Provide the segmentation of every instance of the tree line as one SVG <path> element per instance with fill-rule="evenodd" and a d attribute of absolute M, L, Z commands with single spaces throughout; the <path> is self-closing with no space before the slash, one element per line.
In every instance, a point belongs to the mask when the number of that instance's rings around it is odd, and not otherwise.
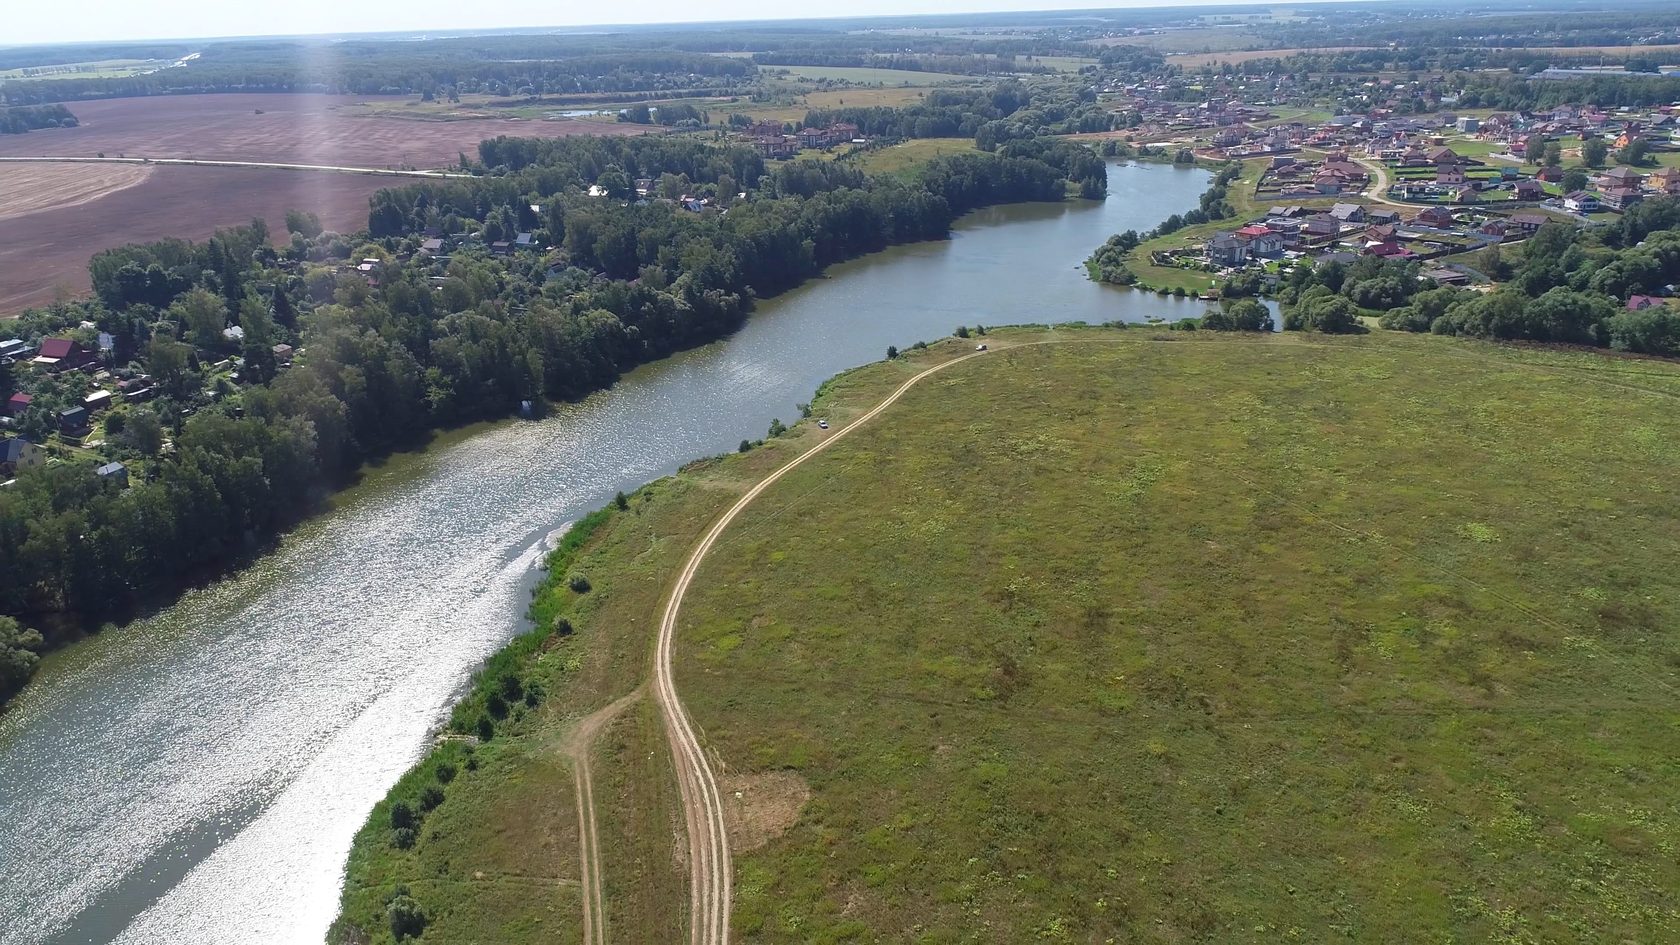
<path fill-rule="evenodd" d="M 16 106 L 0 108 L 0 134 L 22 134 L 34 130 L 46 128 L 77 127 L 78 121 L 68 108 L 61 104 L 36 106 Z"/>

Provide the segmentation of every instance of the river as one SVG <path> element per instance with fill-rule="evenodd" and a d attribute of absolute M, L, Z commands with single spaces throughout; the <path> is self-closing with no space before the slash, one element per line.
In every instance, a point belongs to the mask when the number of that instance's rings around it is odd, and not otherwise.
<path fill-rule="evenodd" d="M 505 422 L 447 434 L 424 451 L 393 457 L 251 567 L 142 620 L 52 656 L 0 725 L 0 943 L 319 943 L 336 910 L 344 856 L 368 810 L 419 755 L 474 667 L 520 628 L 534 569 L 553 533 L 569 520 L 696 457 L 732 450 L 741 439 L 762 436 L 772 417 L 792 420 L 820 382 L 841 370 L 881 358 L 887 346 L 941 337 L 959 324 L 1172 319 L 1200 313 L 1200 304 L 1092 284 L 1078 263 L 1113 232 L 1147 228 L 1195 205 L 1210 176 L 1192 167 L 1111 165 L 1108 201 L 992 208 L 960 220 L 951 240 L 905 246 L 834 267 L 827 277 L 762 303 L 745 327 L 725 340 L 637 369 L 615 386 L 534 422 Z"/>

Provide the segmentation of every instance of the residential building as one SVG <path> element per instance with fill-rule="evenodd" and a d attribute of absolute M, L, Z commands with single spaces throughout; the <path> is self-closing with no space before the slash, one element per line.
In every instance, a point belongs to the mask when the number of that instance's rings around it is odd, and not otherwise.
<path fill-rule="evenodd" d="M 1579 213 L 1587 213 L 1596 212 L 1602 208 L 1598 196 L 1587 191 L 1572 191 L 1563 198 L 1564 209 Z"/>
<path fill-rule="evenodd" d="M 7 400 L 6 409 L 7 416 L 20 417 L 28 408 L 32 401 L 32 395 L 22 392 L 16 392 Z"/>
<path fill-rule="evenodd" d="M 1512 228 L 1524 235 L 1532 234 L 1553 219 L 1542 213 L 1536 212 L 1519 212 L 1511 215 L 1508 219 Z"/>
<path fill-rule="evenodd" d="M 42 340 L 39 352 L 31 363 L 54 373 L 78 369 L 96 360 L 94 354 L 84 349 L 73 340 L 60 338 L 48 338 Z"/>
<path fill-rule="evenodd" d="M 1249 244 L 1232 233 L 1221 233 L 1209 240 L 1206 247 L 1206 255 L 1211 260 L 1225 266 L 1239 266 L 1245 264 L 1249 257 Z"/>
<path fill-rule="evenodd" d="M 1333 205 L 1329 212 L 1331 216 L 1343 223 L 1359 223 L 1364 221 L 1365 213 L 1363 206 L 1358 204 L 1344 203 L 1338 203 Z"/>
<path fill-rule="evenodd" d="M 11 437 L 0 441 L 0 474 L 13 475 L 22 470 L 34 468 L 44 465 L 46 458 L 45 451 L 35 444 L 21 437 Z"/>
<path fill-rule="evenodd" d="M 96 474 L 102 481 L 115 483 L 120 487 L 126 487 L 128 483 L 128 470 L 121 462 L 113 461 L 96 468 Z"/>
<path fill-rule="evenodd" d="M 65 408 L 59 412 L 59 422 L 60 432 L 66 435 L 75 436 L 86 433 L 91 427 L 91 417 L 89 411 L 84 407 Z"/>

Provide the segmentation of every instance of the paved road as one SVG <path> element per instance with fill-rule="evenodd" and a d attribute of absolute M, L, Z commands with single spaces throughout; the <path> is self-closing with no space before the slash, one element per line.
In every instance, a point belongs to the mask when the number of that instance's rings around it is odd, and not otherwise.
<path fill-rule="evenodd" d="M 981 354 L 977 351 L 931 367 L 912 377 L 878 405 L 782 467 L 752 488 L 714 524 L 696 547 L 674 585 L 658 632 L 655 665 L 655 696 L 665 723 L 678 774 L 689 838 L 691 874 L 691 945 L 728 945 L 730 909 L 732 898 L 732 864 L 720 793 L 708 756 L 674 686 L 671 666 L 674 636 L 682 601 L 705 556 L 730 523 L 763 492 L 782 477 L 884 412 L 920 381 L 941 370 Z"/>
<path fill-rule="evenodd" d="M 407 170 L 380 168 L 245 161 L 233 161 L 169 158 L 150 159 L 141 157 L 119 157 L 23 156 L 19 157 L 0 157 L 0 162 L 13 163 L 125 164 L 147 166 L 192 166 L 258 168 L 386 176 L 444 179 L 453 178 L 470 178 L 474 176 L 463 172 L 431 170 Z"/>

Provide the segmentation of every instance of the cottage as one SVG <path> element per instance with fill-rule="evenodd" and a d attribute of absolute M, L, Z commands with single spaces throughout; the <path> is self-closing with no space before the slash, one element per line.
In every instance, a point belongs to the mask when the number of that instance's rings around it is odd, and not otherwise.
<path fill-rule="evenodd" d="M 1491 219 L 1479 226 L 1476 232 L 1482 235 L 1502 240 L 1506 236 L 1510 226 L 1507 221 L 1499 219 Z"/>
<path fill-rule="evenodd" d="M 1546 183 L 1560 183 L 1564 177 L 1562 168 L 1554 165 L 1543 168 L 1537 172 L 1536 177 L 1538 180 Z"/>
<path fill-rule="evenodd" d="M 22 392 L 16 392 L 7 400 L 6 411 L 7 415 L 13 417 L 19 417 L 27 410 L 32 401 L 32 395 Z"/>
<path fill-rule="evenodd" d="M 1438 166 L 1444 164 L 1462 164 L 1465 160 L 1449 147 L 1439 147 L 1428 152 L 1427 156 L 1429 163 L 1433 163 Z"/>
<path fill-rule="evenodd" d="M 0 474 L 13 475 L 22 470 L 34 468 L 44 465 L 46 458 L 45 452 L 37 445 L 20 437 L 12 437 L 0 441 Z"/>
<path fill-rule="evenodd" d="M 113 483 L 120 487 L 126 487 L 128 483 L 128 470 L 121 462 L 113 461 L 96 468 L 96 475 L 101 481 Z"/>
<path fill-rule="evenodd" d="M 1542 184 L 1538 180 L 1526 179 L 1517 181 L 1512 188 L 1514 198 L 1520 200 L 1539 200 L 1544 198 L 1545 194 Z"/>
<path fill-rule="evenodd" d="M 1534 233 L 1552 219 L 1541 212 L 1520 212 L 1511 215 L 1508 219 L 1511 226 L 1520 233 L 1526 235 Z"/>
<path fill-rule="evenodd" d="M 1664 167 L 1653 173 L 1649 179 L 1649 183 L 1657 189 L 1668 195 L 1680 195 L 1680 167 Z"/>
<path fill-rule="evenodd" d="M 443 253 L 444 241 L 440 238 L 430 238 L 425 240 L 420 244 L 419 251 L 420 255 L 425 256 L 431 256 Z"/>
<path fill-rule="evenodd" d="M 72 340 L 60 338 L 47 338 L 42 341 L 40 350 L 31 363 L 53 373 L 77 369 L 95 360 L 94 355 Z"/>
<path fill-rule="evenodd" d="M 1233 233 L 1222 233 L 1209 240 L 1206 246 L 1206 255 L 1211 260 L 1226 266 L 1240 266 L 1247 262 L 1249 255 L 1249 246 L 1247 242 L 1238 238 Z"/>
<path fill-rule="evenodd" d="M 66 435 L 75 436 L 86 433 L 91 427 L 91 420 L 89 411 L 84 407 L 65 408 L 59 412 L 59 424 L 60 432 Z"/>
<path fill-rule="evenodd" d="M 1343 223 L 1359 223 L 1364 221 L 1365 215 L 1363 205 L 1347 203 L 1338 203 L 1333 205 L 1329 212 L 1332 217 Z"/>
<path fill-rule="evenodd" d="M 1447 186 L 1461 186 L 1465 184 L 1467 179 L 1463 168 L 1456 164 L 1439 164 L 1436 170 L 1435 180 L 1437 184 Z"/>
<path fill-rule="evenodd" d="M 84 397 L 83 405 L 91 414 L 109 408 L 114 402 L 114 396 L 111 391 L 103 390 L 97 390 Z"/>
<path fill-rule="evenodd" d="M 1480 119 L 1469 116 L 1462 116 L 1457 119 L 1456 124 L 1458 130 L 1462 133 L 1468 134 L 1478 132 L 1481 126 Z"/>
<path fill-rule="evenodd" d="M 1397 210 L 1373 209 L 1366 209 L 1365 218 L 1368 223 L 1394 225 L 1400 223 L 1400 216 Z"/>
<path fill-rule="evenodd" d="M 1631 167 L 1619 166 L 1598 177 L 1598 183 L 1602 204 L 1619 210 L 1638 202 L 1643 198 L 1642 188 L 1645 176 Z"/>
<path fill-rule="evenodd" d="M 271 350 L 274 356 L 279 363 L 288 363 L 292 360 L 294 353 L 294 347 L 288 344 L 281 343 L 273 345 Z"/>
<path fill-rule="evenodd" d="M 1457 285 L 1467 285 L 1470 281 L 1468 275 L 1461 271 L 1446 267 L 1427 269 L 1421 274 L 1426 278 L 1431 279 L 1442 286 Z"/>

